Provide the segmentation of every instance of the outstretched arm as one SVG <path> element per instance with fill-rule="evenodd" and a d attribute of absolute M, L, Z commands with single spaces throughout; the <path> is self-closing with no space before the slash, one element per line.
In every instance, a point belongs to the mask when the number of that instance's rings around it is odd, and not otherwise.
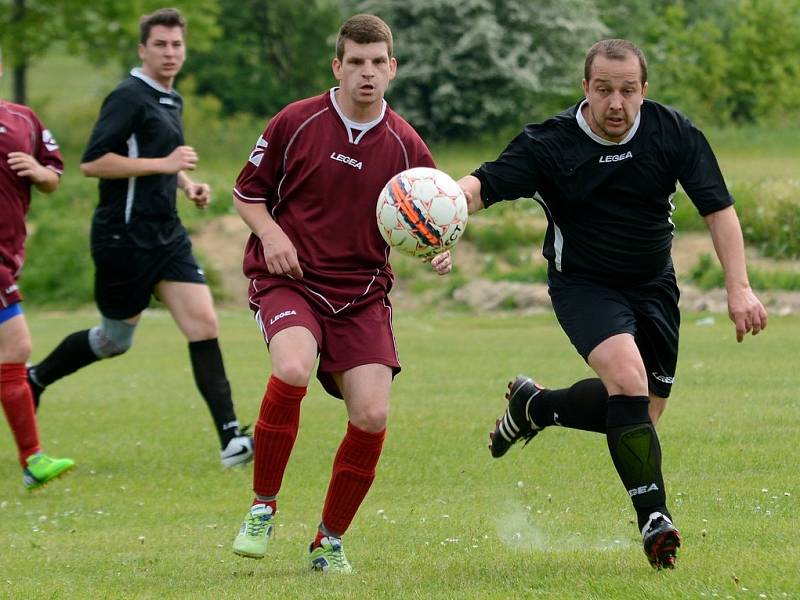
<path fill-rule="evenodd" d="M 472 175 L 468 175 L 463 177 L 457 182 L 462 189 L 466 198 L 469 212 L 471 214 L 484 208 L 484 206 L 481 195 L 481 181 L 476 177 Z"/>
<path fill-rule="evenodd" d="M 729 318 L 735 323 L 737 341 L 741 342 L 746 334 L 751 331 L 754 336 L 767 326 L 767 311 L 751 289 L 747 274 L 743 238 L 740 224 L 733 206 L 717 211 L 704 217 L 709 228 L 716 253 L 724 271 L 728 303 Z"/>

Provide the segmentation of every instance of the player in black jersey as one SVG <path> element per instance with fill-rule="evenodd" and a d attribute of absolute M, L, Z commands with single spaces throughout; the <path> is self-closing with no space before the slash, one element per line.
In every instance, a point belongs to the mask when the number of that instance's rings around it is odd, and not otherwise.
<path fill-rule="evenodd" d="M 667 509 L 658 438 L 654 427 L 664 409 L 675 376 L 679 327 L 678 290 L 671 259 L 673 195 L 679 182 L 708 225 L 725 276 L 729 313 L 740 343 L 747 332 L 758 333 L 767 326 L 767 312 L 750 287 L 746 273 L 742 230 L 713 152 L 702 133 L 680 112 L 644 98 L 647 90 L 647 64 L 641 50 L 627 40 L 598 41 L 587 53 L 583 85 L 585 100 L 545 122 L 526 126 L 495 161 L 485 163 L 460 181 L 472 212 L 501 201 L 535 196 L 549 219 L 542 253 L 548 261 L 549 291 L 557 318 L 577 350 L 599 377 L 580 381 L 566 389 L 548 390 L 523 375 L 509 384 L 508 407 L 490 435 L 492 456 L 501 457 L 518 439 L 529 441 L 544 428 L 554 424 L 606 434 L 611 458 L 636 510 L 646 555 L 654 568 L 674 567 L 680 536 Z"/>
<path fill-rule="evenodd" d="M 252 437 L 239 429 L 218 341 L 218 322 L 205 278 L 192 253 L 190 241 L 176 210 L 177 187 L 200 209 L 210 202 L 210 186 L 192 181 L 185 172 L 195 168 L 198 156 L 192 147 L 185 145 L 181 119 L 182 97 L 171 87 L 185 59 L 185 21 L 175 9 L 162 9 L 141 18 L 139 56 L 143 63 L 105 99 L 80 167 L 85 176 L 99 178 L 100 201 L 94 213 L 91 235 L 91 250 L 95 268 L 95 298 L 101 314 L 101 325 L 69 335 L 48 357 L 28 370 L 28 377 L 37 405 L 44 388 L 61 378 L 96 361 L 125 353 L 131 347 L 135 328 L 154 294 L 165 304 L 187 340 L 195 381 L 211 412 L 222 445 L 221 460 L 224 467 L 245 463 L 253 457 Z"/>

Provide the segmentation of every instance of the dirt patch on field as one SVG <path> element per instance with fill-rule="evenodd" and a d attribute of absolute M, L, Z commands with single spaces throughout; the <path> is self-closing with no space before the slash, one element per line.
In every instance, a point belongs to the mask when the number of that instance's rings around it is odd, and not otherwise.
<path fill-rule="evenodd" d="M 467 242 L 462 242 L 456 250 L 455 258 L 469 283 L 454 291 L 453 300 L 466 304 L 477 312 L 512 310 L 523 312 L 540 312 L 551 310 L 546 285 L 499 281 L 491 281 L 480 278 L 479 272 L 482 258 L 477 250 Z M 250 231 L 237 215 L 227 215 L 211 221 L 192 236 L 193 243 L 220 276 L 225 295 L 221 300 L 222 305 L 247 306 L 247 281 L 242 273 L 242 255 Z M 673 259 L 679 277 L 687 275 L 703 253 L 715 257 L 710 237 L 707 233 L 687 233 L 676 236 L 673 247 Z M 692 286 L 681 284 L 681 305 L 685 310 L 727 313 L 726 293 L 722 289 L 702 292 Z M 800 314 L 800 292 L 767 291 L 758 295 L 772 314 Z M 400 310 L 417 308 L 429 302 L 426 294 L 412 291 L 407 280 L 400 276 L 392 293 L 392 301 Z M 762 269 L 776 269 L 800 272 L 800 263 L 793 261 L 770 261 L 748 250 L 748 265 Z"/>

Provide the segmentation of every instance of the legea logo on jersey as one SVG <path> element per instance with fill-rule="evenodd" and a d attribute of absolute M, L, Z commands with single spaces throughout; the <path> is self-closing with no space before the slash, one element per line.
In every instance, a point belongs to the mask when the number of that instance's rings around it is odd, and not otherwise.
<path fill-rule="evenodd" d="M 273 324 L 279 320 L 288 316 L 297 315 L 297 312 L 294 310 L 287 310 L 273 316 L 269 321 L 269 325 Z"/>
<path fill-rule="evenodd" d="M 334 152 L 332 152 L 330 156 L 331 159 L 337 161 L 342 162 L 360 170 L 362 170 L 363 166 L 363 162 L 342 154 Z"/>
<path fill-rule="evenodd" d="M 48 151 L 54 151 L 59 148 L 58 144 L 52 134 L 49 130 L 45 129 L 42 133 L 42 141 Z"/>
<path fill-rule="evenodd" d="M 628 159 L 633 157 L 632 151 L 625 152 L 627 153 L 600 156 L 599 163 L 617 162 Z"/>
<path fill-rule="evenodd" d="M 248 160 L 257 167 L 260 166 L 264 153 L 268 146 L 268 142 L 264 138 L 263 136 L 260 136 L 257 142 L 255 147 L 251 153 Z"/>

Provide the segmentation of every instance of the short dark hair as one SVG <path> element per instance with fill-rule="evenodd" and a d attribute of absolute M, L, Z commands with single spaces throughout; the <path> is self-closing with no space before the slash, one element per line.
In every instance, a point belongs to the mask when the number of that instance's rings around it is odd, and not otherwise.
<path fill-rule="evenodd" d="M 369 14 L 357 14 L 347 19 L 341 27 L 338 33 L 336 43 L 336 57 L 341 61 L 344 55 L 344 46 L 347 39 L 359 44 L 366 44 L 384 41 L 387 45 L 389 58 L 393 57 L 393 39 L 391 30 L 387 24 L 377 16 Z"/>
<path fill-rule="evenodd" d="M 632 54 L 638 58 L 640 65 L 640 77 L 642 85 L 647 82 L 647 62 L 642 50 L 630 41 L 622 39 L 607 39 L 596 42 L 589 50 L 586 56 L 584 70 L 584 77 L 587 82 L 591 80 L 591 71 L 595 57 L 601 55 L 609 59 L 618 60 L 625 60 L 628 56 Z"/>
<path fill-rule="evenodd" d="M 164 26 L 169 28 L 180 27 L 184 37 L 186 33 L 186 21 L 177 9 L 169 8 L 162 8 L 150 14 L 142 16 L 139 21 L 140 35 L 140 43 L 145 46 L 150 35 L 151 29 L 155 26 Z"/>

